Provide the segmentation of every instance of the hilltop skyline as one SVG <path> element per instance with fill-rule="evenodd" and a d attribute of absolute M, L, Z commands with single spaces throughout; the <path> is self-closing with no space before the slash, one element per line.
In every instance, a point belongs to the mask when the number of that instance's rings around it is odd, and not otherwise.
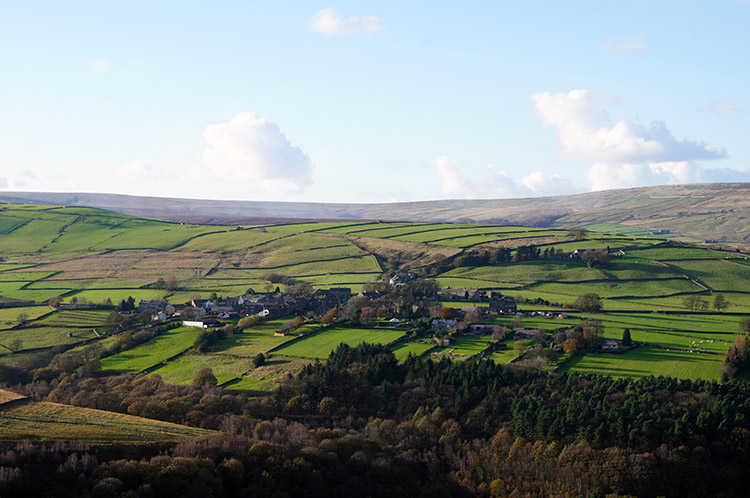
<path fill-rule="evenodd" d="M 9 49 L 0 53 L 7 76 L 0 83 L 0 190 L 97 192 L 217 199 L 337 202 L 377 202 L 458 198 L 506 198 L 550 195 L 646 185 L 724 181 L 750 181 L 750 147 L 744 139 L 750 105 L 744 86 L 748 72 L 743 64 L 750 8 L 746 1 L 718 0 L 601 5 L 595 2 L 488 5 L 478 1 L 458 8 L 449 4 L 353 3 L 317 4 L 309 2 L 199 5 L 170 2 L 155 6 L 141 1 L 117 6 L 83 3 L 3 6 L 3 40 Z"/>

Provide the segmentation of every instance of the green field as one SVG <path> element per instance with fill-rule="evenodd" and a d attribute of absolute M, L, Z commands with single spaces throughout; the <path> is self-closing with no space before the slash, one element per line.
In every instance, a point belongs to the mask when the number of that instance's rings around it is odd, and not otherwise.
<path fill-rule="evenodd" d="M 495 351 L 486 357 L 498 364 L 509 364 L 519 356 L 515 351 L 515 343 L 518 341 L 512 340 L 508 341 L 505 341 L 506 349 Z"/>
<path fill-rule="evenodd" d="M 337 328 L 325 329 L 275 349 L 271 352 L 276 354 L 309 358 L 326 358 L 341 342 L 354 346 L 364 342 L 378 344 L 388 344 L 403 336 L 404 332 L 399 330 L 346 328 L 338 327 Z"/>
<path fill-rule="evenodd" d="M 448 352 L 452 354 L 463 355 L 475 355 L 483 351 L 487 348 L 491 338 L 488 336 L 475 337 L 477 336 L 459 336 L 454 339 L 449 346 L 444 348 L 439 352 Z"/>
<path fill-rule="evenodd" d="M 210 367 L 217 379 L 219 385 L 240 377 L 246 372 L 253 367 L 250 359 L 242 361 L 229 356 L 217 354 L 187 354 L 154 369 L 149 374 L 159 375 L 167 382 L 173 384 L 186 384 L 190 383 L 199 369 L 203 367 Z"/>
<path fill-rule="evenodd" d="M 41 348 L 50 348 L 56 345 L 66 345 L 79 343 L 79 342 L 97 337 L 96 334 L 92 328 L 70 327 L 29 326 L 28 328 L 23 328 L 0 331 L 0 345 L 4 346 L 0 348 L 0 352 L 4 353 L 10 350 L 23 350 Z"/>
<path fill-rule="evenodd" d="M 603 313 L 585 316 L 601 321 L 603 337 L 619 338 L 627 326 L 634 340 L 674 348 L 698 348 L 723 355 L 739 329 L 739 318 L 722 314 L 688 315 L 658 315 L 652 311 L 684 311 L 683 296 L 696 293 L 710 303 L 718 292 L 730 301 L 728 312 L 750 312 L 750 262 L 745 254 L 663 241 L 641 229 L 622 225 L 596 224 L 578 241 L 568 230 L 450 223 L 327 222 L 283 224 L 265 227 L 233 227 L 185 225 L 86 208 L 68 208 L 28 205 L 1 205 L 0 212 L 0 300 L 19 299 L 42 303 L 60 294 L 65 302 L 118 303 L 124 299 L 167 299 L 173 303 L 188 303 L 193 296 L 237 296 L 253 291 L 287 290 L 276 274 L 284 275 L 289 283 L 308 282 L 318 289 L 344 285 L 358 293 L 366 283 L 382 281 L 384 270 L 411 264 L 416 272 L 435 276 L 439 285 L 459 289 L 499 290 L 512 297 L 531 300 L 540 298 L 556 305 L 573 302 L 581 293 L 596 292 L 603 298 Z M 213 366 L 220 381 L 234 388 L 269 388 L 305 358 L 324 358 L 342 341 L 353 345 L 363 341 L 392 343 L 407 331 L 335 327 L 302 338 L 273 336 L 283 320 L 276 320 L 219 341 L 208 355 L 183 355 L 159 367 L 160 363 L 191 348 L 199 330 L 170 332 L 146 344 L 103 360 L 103 370 L 136 372 L 151 369 L 171 382 L 186 383 L 201 365 Z M 73 344 L 98 337 L 93 329 L 101 329 L 110 311 L 76 309 L 53 312 L 48 306 L 0 307 L 0 355 L 4 364 L 20 363 L 30 349 Z M 614 256 L 603 268 L 588 268 L 579 258 L 559 257 L 475 267 L 453 267 L 453 258 L 472 252 L 530 244 L 571 252 L 576 249 L 611 248 Z M 448 350 L 456 357 L 471 357 L 486 347 L 486 339 L 458 338 Z M 550 330 L 574 326 L 578 321 L 524 317 L 523 327 Z M 433 350 L 432 343 L 398 343 L 392 347 L 399 359 Z M 256 354 L 271 352 L 274 369 L 256 371 L 247 365 Z M 153 288 L 158 278 L 176 278 L 177 288 L 171 292 Z M 518 303 L 523 310 L 550 310 L 551 304 Z M 496 361 L 509 362 L 515 353 L 504 351 L 491 355 Z M 493 321 L 511 326 L 511 317 L 496 317 Z M 21 312 L 28 318 L 24 328 L 18 329 Z M 469 303 L 446 302 L 442 305 L 461 308 Z M 298 332 L 312 332 L 313 325 L 306 325 Z"/>
<path fill-rule="evenodd" d="M 33 306 L 29 307 L 0 308 L 0 330 L 10 328 L 16 326 L 20 323 L 19 318 L 24 316 L 29 320 L 33 320 L 52 312 L 52 309 L 48 306 Z"/>
<path fill-rule="evenodd" d="M 153 420 L 118 413 L 47 402 L 19 402 L 0 406 L 0 440 L 46 440 L 57 440 L 97 442 L 108 444 L 178 441 L 188 439 L 201 439 L 213 435 L 213 431 Z"/>
<path fill-rule="evenodd" d="M 619 377 L 667 376 L 685 379 L 696 379 L 719 380 L 719 369 L 722 362 L 722 356 L 661 349 L 652 347 L 640 347 L 622 354 L 592 354 L 572 357 L 560 370 L 584 373 L 594 373 Z"/>
<path fill-rule="evenodd" d="M 431 342 L 401 342 L 394 344 L 391 348 L 398 360 L 401 361 L 405 360 L 409 354 L 416 356 L 420 356 L 424 354 L 435 347 L 436 343 L 429 341 Z"/>
<path fill-rule="evenodd" d="M 117 354 L 103 359 L 101 368 L 102 372 L 123 372 L 138 373 L 153 367 L 191 348 L 202 330 L 192 327 L 181 327 L 172 329 L 156 337 L 148 342 Z"/>
<path fill-rule="evenodd" d="M 99 327 L 104 325 L 111 312 L 105 310 L 101 311 L 97 310 L 61 310 L 53 313 L 39 320 L 35 321 L 35 325 L 59 326 L 66 327 Z M 51 310 L 47 308 L 48 314 Z"/>

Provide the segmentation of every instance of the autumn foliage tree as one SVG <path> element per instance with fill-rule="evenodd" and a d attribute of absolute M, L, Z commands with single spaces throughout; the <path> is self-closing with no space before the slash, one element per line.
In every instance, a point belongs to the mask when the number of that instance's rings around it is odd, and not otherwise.
<path fill-rule="evenodd" d="M 453 308 L 447 307 L 442 307 L 438 313 L 438 316 L 442 319 L 448 320 L 455 319 L 456 315 L 455 311 Z"/>
<path fill-rule="evenodd" d="M 339 309 L 335 307 L 328 310 L 321 319 L 321 323 L 325 325 L 329 325 L 333 323 L 335 321 L 339 314 Z"/>
<path fill-rule="evenodd" d="M 595 250 L 587 250 L 582 252 L 580 256 L 581 259 L 589 268 L 605 266 L 609 261 L 611 256 L 608 250 L 602 249 L 597 249 Z"/>

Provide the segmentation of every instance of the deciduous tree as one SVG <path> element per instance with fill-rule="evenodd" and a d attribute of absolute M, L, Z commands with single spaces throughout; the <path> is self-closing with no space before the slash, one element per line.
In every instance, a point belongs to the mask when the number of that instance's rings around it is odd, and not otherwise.
<path fill-rule="evenodd" d="M 730 304 L 723 294 L 716 294 L 713 301 L 713 305 L 716 311 L 721 312 L 725 310 Z"/>
<path fill-rule="evenodd" d="M 196 373 L 192 381 L 192 386 L 196 388 L 200 388 L 206 385 L 216 386 L 218 382 L 211 368 L 209 367 L 201 367 Z"/>
<path fill-rule="evenodd" d="M 599 295 L 595 293 L 587 293 L 582 295 L 577 298 L 574 304 L 575 308 L 581 311 L 588 312 L 597 312 L 601 310 L 602 306 L 601 299 Z"/>

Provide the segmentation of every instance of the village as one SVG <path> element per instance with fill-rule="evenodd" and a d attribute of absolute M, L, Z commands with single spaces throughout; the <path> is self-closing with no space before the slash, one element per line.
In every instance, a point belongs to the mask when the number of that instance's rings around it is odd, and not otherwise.
<path fill-rule="evenodd" d="M 436 292 L 433 287 L 412 286 L 414 279 L 396 275 L 388 284 L 370 286 L 361 292 L 355 294 L 349 287 L 336 287 L 285 293 L 278 289 L 272 292 L 256 292 L 251 289 L 244 295 L 233 297 L 213 296 L 209 299 L 194 298 L 187 304 L 171 304 L 164 300 L 140 300 L 136 313 L 148 315 L 152 321 L 179 320 L 183 326 L 204 329 L 218 329 L 247 317 L 257 317 L 262 320 L 276 320 L 289 317 L 290 325 L 275 332 L 277 336 L 298 335 L 297 329 L 303 321 L 329 324 L 335 321 L 357 326 L 397 326 L 414 328 L 423 335 L 428 334 L 437 348 L 449 348 L 458 337 L 485 337 L 491 340 L 487 349 L 476 355 L 482 357 L 496 349 L 504 349 L 504 340 L 526 346 L 516 360 L 532 357 L 581 351 L 619 352 L 623 350 L 623 343 L 615 339 L 601 339 L 593 327 L 582 323 L 581 318 L 562 311 L 519 311 L 516 299 L 491 291 L 443 288 Z M 560 322 L 557 332 L 550 335 L 548 331 L 538 328 L 525 328 L 522 324 L 523 317 L 553 319 Z M 497 316 L 512 319 L 508 326 L 498 323 Z M 297 319 L 297 326 L 291 325 Z"/>

